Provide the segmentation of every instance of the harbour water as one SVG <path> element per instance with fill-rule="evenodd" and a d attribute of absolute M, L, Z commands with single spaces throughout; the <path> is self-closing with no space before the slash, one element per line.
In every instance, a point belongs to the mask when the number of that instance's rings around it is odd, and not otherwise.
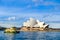
<path fill-rule="evenodd" d="M 14 34 L 12 33 L 4 33 L 4 31 L 0 31 L 0 40 L 60 40 L 60 32 L 22 32 Z"/>

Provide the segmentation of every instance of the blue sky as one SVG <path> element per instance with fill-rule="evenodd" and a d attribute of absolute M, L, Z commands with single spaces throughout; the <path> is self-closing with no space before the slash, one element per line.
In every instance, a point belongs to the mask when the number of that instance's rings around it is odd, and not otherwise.
<path fill-rule="evenodd" d="M 36 19 L 40 19 L 38 20 L 43 21 L 49 24 L 51 28 L 52 27 L 55 27 L 60 28 L 60 24 L 59 26 L 60 22 L 60 0 L 0 0 L 0 24 L 1 26 L 10 27 L 11 25 L 15 26 L 13 25 L 18 26 L 20 27 L 24 21 L 25 21 L 31 17 L 35 18 Z"/>

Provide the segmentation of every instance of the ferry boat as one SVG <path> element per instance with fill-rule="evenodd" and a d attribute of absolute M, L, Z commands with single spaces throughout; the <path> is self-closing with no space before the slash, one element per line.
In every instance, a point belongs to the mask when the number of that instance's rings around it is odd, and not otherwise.
<path fill-rule="evenodd" d="M 3 32 L 8 33 L 19 33 L 19 31 L 17 31 L 15 27 L 10 28 L 5 29 L 5 31 Z"/>

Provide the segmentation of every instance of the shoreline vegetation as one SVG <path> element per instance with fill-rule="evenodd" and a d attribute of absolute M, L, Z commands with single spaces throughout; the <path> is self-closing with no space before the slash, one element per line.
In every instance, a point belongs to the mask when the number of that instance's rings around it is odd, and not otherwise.
<path fill-rule="evenodd" d="M 45 29 L 37 27 L 37 28 L 32 27 L 34 28 L 31 28 L 27 27 L 29 28 L 23 27 L 18 28 L 16 27 L 11 27 L 11 28 L 15 28 L 16 30 L 20 32 L 20 31 L 29 32 L 36 32 L 40 31 L 45 32 L 43 31 L 50 32 L 60 32 L 60 28 L 45 28 Z M 0 26 L 0 30 L 6 31 L 4 30 L 8 29 L 10 28 L 1 27 Z"/>

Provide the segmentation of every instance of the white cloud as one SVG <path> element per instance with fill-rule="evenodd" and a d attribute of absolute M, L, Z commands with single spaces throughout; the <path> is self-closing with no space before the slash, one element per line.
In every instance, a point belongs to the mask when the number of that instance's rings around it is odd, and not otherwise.
<path fill-rule="evenodd" d="M 53 2 L 45 2 L 42 4 L 47 5 L 57 5 Z"/>
<path fill-rule="evenodd" d="M 45 15 L 43 18 L 44 21 L 49 22 L 59 22 L 60 20 L 60 15 L 52 14 L 48 14 L 50 15 Z"/>
<path fill-rule="evenodd" d="M 60 4 L 59 4 L 55 2 L 51 1 L 39 0 L 32 0 L 32 2 L 36 3 L 33 5 L 37 6 L 42 5 L 48 6 L 46 5 L 51 5 L 55 6 L 56 5 L 60 5 Z"/>
<path fill-rule="evenodd" d="M 8 17 L 10 18 L 6 19 L 10 21 L 11 20 L 15 20 L 17 18 L 15 17 Z"/>

